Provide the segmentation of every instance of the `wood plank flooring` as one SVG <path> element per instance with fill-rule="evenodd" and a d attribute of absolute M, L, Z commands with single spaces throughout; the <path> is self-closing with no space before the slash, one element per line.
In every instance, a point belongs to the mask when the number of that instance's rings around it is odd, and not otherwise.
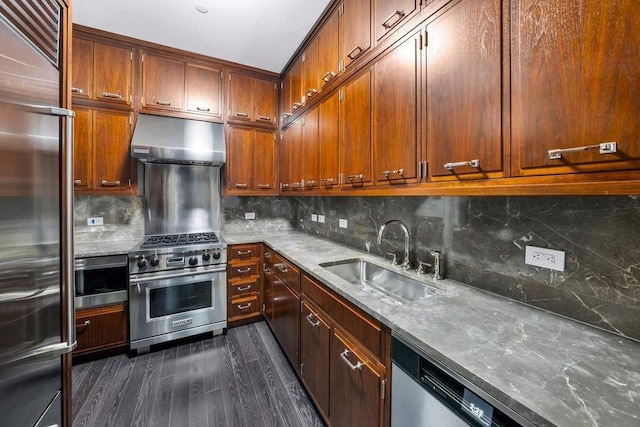
<path fill-rule="evenodd" d="M 133 358 L 124 354 L 76 365 L 72 370 L 73 414 L 73 426 L 174 426 L 178 427 L 189 426 L 285 426 L 289 427 L 308 426 L 325 426 L 266 324 L 260 322 L 231 329 L 224 335 L 172 346 Z"/>

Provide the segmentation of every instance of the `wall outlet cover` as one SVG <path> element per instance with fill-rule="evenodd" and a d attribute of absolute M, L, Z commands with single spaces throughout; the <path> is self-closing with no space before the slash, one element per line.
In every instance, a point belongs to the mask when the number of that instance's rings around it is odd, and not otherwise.
<path fill-rule="evenodd" d="M 318 220 L 318 215 L 314 213 L 312 213 L 311 216 L 311 221 L 313 222 L 317 222 Z"/>
<path fill-rule="evenodd" d="M 526 246 L 525 251 L 525 264 L 527 264 L 550 269 L 560 271 L 564 271 L 565 267 L 565 252 L 556 250 L 531 246 Z"/>
<path fill-rule="evenodd" d="M 347 219 L 339 219 L 339 227 L 341 228 L 345 228 L 345 230 L 348 226 L 348 222 Z"/>
<path fill-rule="evenodd" d="M 103 219 L 103 217 L 91 217 L 87 219 L 87 225 L 90 226 L 99 226 L 104 224 Z"/>
<path fill-rule="evenodd" d="M 318 222 L 321 223 L 325 223 L 325 216 L 323 215 L 318 215 Z"/>
<path fill-rule="evenodd" d="M 245 215 L 245 219 L 248 220 L 254 220 L 256 219 L 256 215 L 255 212 L 246 212 Z"/>

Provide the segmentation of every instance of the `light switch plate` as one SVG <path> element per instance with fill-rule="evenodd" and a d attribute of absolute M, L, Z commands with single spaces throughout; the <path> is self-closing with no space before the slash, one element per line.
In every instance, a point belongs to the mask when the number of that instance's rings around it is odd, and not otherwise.
<path fill-rule="evenodd" d="M 91 217 L 87 219 L 87 225 L 90 226 L 97 226 L 102 225 L 104 224 L 103 219 L 103 217 Z"/>
<path fill-rule="evenodd" d="M 325 223 L 325 216 L 323 215 L 318 215 L 318 222 L 321 223 Z"/>
<path fill-rule="evenodd" d="M 339 219 L 339 226 L 340 228 L 344 228 L 346 229 L 348 225 L 348 223 L 347 219 Z"/>
<path fill-rule="evenodd" d="M 551 269 L 559 271 L 564 271 L 565 267 L 565 252 L 556 250 L 531 246 L 526 246 L 525 253 L 525 264 Z"/>
<path fill-rule="evenodd" d="M 248 220 L 253 220 L 257 217 L 256 216 L 255 212 L 246 212 L 245 215 L 245 219 Z"/>
<path fill-rule="evenodd" d="M 312 213 L 311 216 L 311 221 L 313 222 L 317 222 L 318 220 L 318 215 L 314 213 Z"/>

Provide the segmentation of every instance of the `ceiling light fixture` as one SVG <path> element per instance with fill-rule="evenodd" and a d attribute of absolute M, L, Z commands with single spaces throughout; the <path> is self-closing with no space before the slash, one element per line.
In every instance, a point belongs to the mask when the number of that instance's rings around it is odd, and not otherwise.
<path fill-rule="evenodd" d="M 196 5 L 196 10 L 201 13 L 205 14 L 208 13 L 209 10 L 208 9 L 205 5 L 201 4 L 197 4 L 199 5 Z"/>

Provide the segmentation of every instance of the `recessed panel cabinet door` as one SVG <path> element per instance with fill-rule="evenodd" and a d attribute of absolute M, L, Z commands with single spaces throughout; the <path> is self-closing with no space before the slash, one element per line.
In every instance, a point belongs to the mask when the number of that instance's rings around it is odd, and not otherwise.
<path fill-rule="evenodd" d="M 341 55 L 344 62 L 345 67 L 347 67 L 371 47 L 371 4 L 369 0 L 343 0 L 342 9 L 342 19 L 341 23 L 342 39 Z"/>
<path fill-rule="evenodd" d="M 329 324 L 319 313 L 317 309 L 312 309 L 307 301 L 303 301 L 302 305 L 301 322 L 301 376 L 310 393 L 313 397 L 319 408 L 323 412 L 325 416 L 329 417 L 329 378 L 328 371 L 330 364 L 330 353 L 331 331 Z"/>
<path fill-rule="evenodd" d="M 331 189 L 339 184 L 339 107 L 338 94 L 334 93 L 320 104 L 319 109 L 319 175 L 321 188 Z"/>
<path fill-rule="evenodd" d="M 94 91 L 96 99 L 122 103 L 126 105 L 132 105 L 132 67 L 133 57 L 131 49 L 94 42 L 94 83 L 95 87 Z"/>
<path fill-rule="evenodd" d="M 343 185 L 353 185 L 358 186 L 371 181 L 371 74 L 369 70 L 361 76 L 341 89 L 340 122 L 340 161 L 341 165 L 340 169 L 343 174 Z"/>
<path fill-rule="evenodd" d="M 267 80 L 253 77 L 253 113 L 254 121 L 260 123 L 275 124 L 276 122 L 277 109 L 276 105 L 277 101 L 277 87 L 275 82 L 271 80 Z"/>
<path fill-rule="evenodd" d="M 427 25 L 426 76 L 427 155 L 430 176 L 434 179 L 455 179 L 467 176 L 471 178 L 501 177 L 503 168 L 501 67 L 502 35 L 501 0 L 462 0 Z"/>
<path fill-rule="evenodd" d="M 222 70 L 191 64 L 186 64 L 186 101 L 187 111 L 219 118 L 222 118 Z"/>
<path fill-rule="evenodd" d="M 230 72 L 229 75 L 229 118 L 250 121 L 252 118 L 252 77 L 245 74 Z"/>
<path fill-rule="evenodd" d="M 280 168 L 281 175 L 282 191 L 298 190 L 302 190 L 302 170 L 301 165 L 302 155 L 301 151 L 302 131 L 301 119 L 299 118 L 293 122 L 286 128 L 282 131 L 281 152 L 281 164 Z"/>
<path fill-rule="evenodd" d="M 275 133 L 276 132 L 256 129 L 254 130 L 253 159 L 253 189 L 264 192 L 276 192 L 276 179 L 275 158 L 276 154 Z"/>
<path fill-rule="evenodd" d="M 302 162 L 301 166 L 303 171 L 303 176 L 305 189 L 311 190 L 317 188 L 319 184 L 319 153 L 320 149 L 319 144 L 318 122 L 319 112 L 318 108 L 314 108 L 306 113 L 303 118 L 301 151 L 302 155 Z"/>
<path fill-rule="evenodd" d="M 90 99 L 94 98 L 93 62 L 94 50 L 93 52 L 94 42 L 74 37 L 72 43 L 72 92 L 73 98 L 81 98 Z"/>
<path fill-rule="evenodd" d="M 74 182 L 74 189 L 78 190 L 80 189 L 85 190 L 91 188 L 91 171 L 93 135 L 92 128 L 93 123 L 91 110 L 87 108 L 74 107 L 73 109 L 76 115 L 74 126 Z"/>
<path fill-rule="evenodd" d="M 319 84 L 321 88 L 339 74 L 340 70 L 339 63 L 340 59 L 339 30 L 339 20 L 338 11 L 336 10 L 331 15 L 325 23 L 319 33 L 318 38 L 318 74 L 320 78 Z"/>
<path fill-rule="evenodd" d="M 185 79 L 185 63 L 181 61 L 154 55 L 143 53 L 142 56 L 143 80 L 143 107 L 147 108 L 171 110 L 182 110 L 184 105 Z"/>
<path fill-rule="evenodd" d="M 227 147 L 228 153 L 227 180 L 229 189 L 240 190 L 251 190 L 253 186 L 252 179 L 253 157 L 253 130 L 239 127 L 228 126 L 228 142 Z"/>
<path fill-rule="evenodd" d="M 418 176 L 417 162 L 420 145 L 419 109 L 421 64 L 421 37 L 417 34 L 397 47 L 390 53 L 379 60 L 374 66 L 373 115 L 373 139 L 375 158 L 375 181 L 382 184 L 414 182 Z"/>
<path fill-rule="evenodd" d="M 640 32 L 640 2 L 635 0 L 603 1 L 520 0 L 512 2 L 512 138 L 514 175 L 530 175 L 637 169 L 640 165 L 640 103 L 638 97 L 640 90 L 640 52 L 638 48 L 638 39 Z"/>
<path fill-rule="evenodd" d="M 388 32 L 410 16 L 417 10 L 417 0 L 375 0 L 374 7 L 374 30 L 377 41 Z"/>
<path fill-rule="evenodd" d="M 101 188 L 128 189 L 130 176 L 130 151 L 131 129 L 131 113 L 106 110 L 95 110 L 93 126 L 94 151 L 93 162 L 93 188 Z"/>
<path fill-rule="evenodd" d="M 318 93 L 320 89 L 318 65 L 319 43 L 317 35 L 309 44 L 303 55 L 303 80 L 302 89 L 304 96 L 305 102 L 309 101 L 314 96 Z"/>

